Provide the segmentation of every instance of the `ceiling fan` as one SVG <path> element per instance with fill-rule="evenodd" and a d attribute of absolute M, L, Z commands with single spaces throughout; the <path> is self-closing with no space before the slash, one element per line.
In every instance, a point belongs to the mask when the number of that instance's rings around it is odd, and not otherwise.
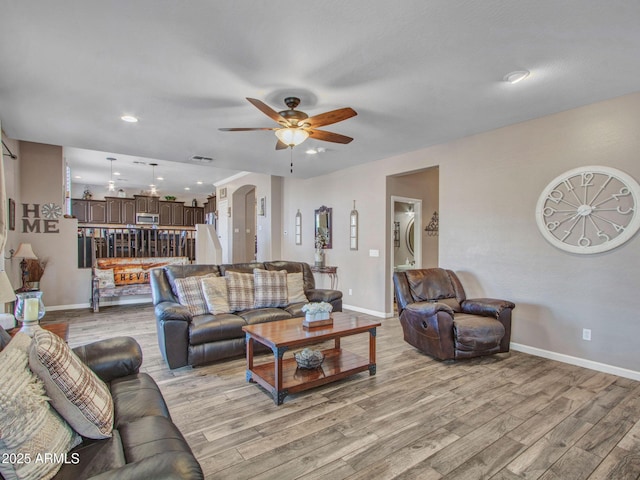
<path fill-rule="evenodd" d="M 346 144 L 350 143 L 354 138 L 335 133 L 316 128 L 342 121 L 357 115 L 356 111 L 348 107 L 327 112 L 310 117 L 306 113 L 294 109 L 300 104 L 300 99 L 296 97 L 288 97 L 283 100 L 289 109 L 277 112 L 260 100 L 247 97 L 247 100 L 262 112 L 280 125 L 280 127 L 266 128 L 220 128 L 221 131 L 250 131 L 269 130 L 274 131 L 277 137 L 276 150 L 286 149 L 300 144 L 310 137 L 317 140 Z"/>

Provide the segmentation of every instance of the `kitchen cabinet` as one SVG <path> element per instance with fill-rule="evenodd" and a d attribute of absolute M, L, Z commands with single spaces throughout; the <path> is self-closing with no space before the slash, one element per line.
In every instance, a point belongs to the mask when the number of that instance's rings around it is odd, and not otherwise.
<path fill-rule="evenodd" d="M 114 197 L 105 197 L 106 207 L 106 222 L 113 224 L 119 224 L 123 223 L 122 221 L 121 206 L 121 199 Z"/>
<path fill-rule="evenodd" d="M 200 223 L 204 223 L 204 207 L 192 207 L 184 206 L 184 226 L 194 226 Z"/>
<path fill-rule="evenodd" d="M 71 206 L 71 211 L 72 215 L 76 217 L 79 223 L 84 223 L 88 222 L 89 215 L 88 214 L 88 200 L 80 199 L 72 199 Z"/>
<path fill-rule="evenodd" d="M 134 199 L 126 198 L 121 198 L 121 211 L 122 223 L 127 224 L 136 224 L 136 203 Z"/>
<path fill-rule="evenodd" d="M 184 211 L 185 207 L 183 202 L 161 201 L 159 203 L 160 225 L 167 226 L 184 226 Z"/>
<path fill-rule="evenodd" d="M 135 201 L 135 208 L 137 213 L 148 213 L 159 214 L 159 197 L 148 196 L 134 195 Z"/>
<path fill-rule="evenodd" d="M 89 199 L 87 207 L 88 213 L 88 217 L 87 222 L 92 223 L 106 223 L 106 201 L 90 200 Z"/>

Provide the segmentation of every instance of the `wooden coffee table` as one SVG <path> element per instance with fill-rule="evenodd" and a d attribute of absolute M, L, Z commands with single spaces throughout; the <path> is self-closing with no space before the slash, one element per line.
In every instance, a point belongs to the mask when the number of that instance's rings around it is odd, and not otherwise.
<path fill-rule="evenodd" d="M 376 375 L 376 329 L 381 323 L 341 312 L 332 313 L 333 325 L 305 329 L 302 325 L 303 317 L 246 326 L 242 328 L 246 335 L 246 353 L 247 359 L 246 380 L 258 383 L 272 394 L 275 404 L 280 406 L 287 395 L 332 382 L 360 372 L 368 370 L 370 375 Z M 294 356 L 284 358 L 285 352 L 294 348 L 300 348 L 328 340 L 334 340 L 334 348 L 323 350 L 325 358 L 320 368 L 310 370 L 298 368 Z M 369 332 L 369 355 L 368 359 L 342 349 L 340 345 L 340 338 Z M 254 341 L 269 347 L 274 353 L 274 360 L 254 366 Z"/>

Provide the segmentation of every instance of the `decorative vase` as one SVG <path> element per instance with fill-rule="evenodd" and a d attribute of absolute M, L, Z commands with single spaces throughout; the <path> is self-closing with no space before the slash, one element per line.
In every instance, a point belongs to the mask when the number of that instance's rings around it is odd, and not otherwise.
<path fill-rule="evenodd" d="M 17 295 L 15 310 L 15 316 L 22 324 L 20 331 L 32 336 L 34 331 L 38 326 L 39 320 L 45 316 L 45 307 L 42 301 L 42 296 L 43 292 L 39 291 L 19 293 Z"/>
<path fill-rule="evenodd" d="M 316 250 L 315 253 L 315 266 L 318 267 L 324 267 L 325 258 L 324 256 L 324 252 L 321 250 Z"/>

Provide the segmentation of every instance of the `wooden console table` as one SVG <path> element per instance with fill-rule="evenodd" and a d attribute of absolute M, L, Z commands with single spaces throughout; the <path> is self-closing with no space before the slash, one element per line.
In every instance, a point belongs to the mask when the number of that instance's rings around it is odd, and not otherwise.
<path fill-rule="evenodd" d="M 315 266 L 311 266 L 311 271 L 314 273 L 326 274 L 329 276 L 331 284 L 331 289 L 336 289 L 338 285 L 337 266 L 325 266 L 321 267 Z"/>
<path fill-rule="evenodd" d="M 67 323 L 42 323 L 38 325 L 43 329 L 47 330 L 53 333 L 61 338 L 66 342 L 68 340 L 69 324 Z M 20 327 L 16 327 L 7 331 L 12 338 L 20 329 Z"/>

